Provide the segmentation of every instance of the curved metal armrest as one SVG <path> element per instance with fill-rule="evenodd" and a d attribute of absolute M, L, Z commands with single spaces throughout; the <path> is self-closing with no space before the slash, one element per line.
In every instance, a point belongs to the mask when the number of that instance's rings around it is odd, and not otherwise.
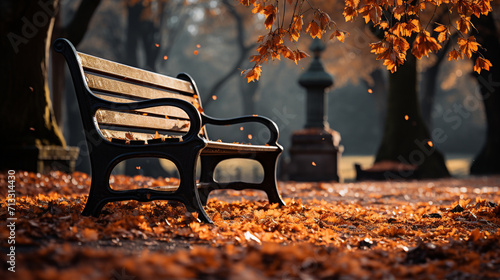
<path fill-rule="evenodd" d="M 184 100 L 172 98 L 163 98 L 153 99 L 135 102 L 125 103 L 118 103 L 101 99 L 99 98 L 95 98 L 100 100 L 93 104 L 92 109 L 94 113 L 99 109 L 104 109 L 118 111 L 125 111 L 143 109 L 152 107 L 163 106 L 174 106 L 179 108 L 185 111 L 189 117 L 190 121 L 190 126 L 189 130 L 183 137 L 184 141 L 188 141 L 192 138 L 197 137 L 202 126 L 201 118 L 200 113 L 192 104 Z"/>
<path fill-rule="evenodd" d="M 270 138 L 266 144 L 277 146 L 277 141 L 279 137 L 279 130 L 275 122 L 270 119 L 266 117 L 260 116 L 244 116 L 235 118 L 225 119 L 221 119 L 210 117 L 203 113 L 201 113 L 202 122 L 202 126 L 206 124 L 221 125 L 230 125 L 249 122 L 256 122 L 260 123 L 264 125 L 269 129 L 270 133 Z"/>

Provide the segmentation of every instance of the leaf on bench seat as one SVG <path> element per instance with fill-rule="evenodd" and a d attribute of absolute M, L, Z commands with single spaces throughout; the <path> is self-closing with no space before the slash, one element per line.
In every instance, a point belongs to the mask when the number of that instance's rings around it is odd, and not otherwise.
<path fill-rule="evenodd" d="M 126 131 L 125 136 L 128 140 L 135 140 L 135 138 L 131 132 L 127 132 Z"/>

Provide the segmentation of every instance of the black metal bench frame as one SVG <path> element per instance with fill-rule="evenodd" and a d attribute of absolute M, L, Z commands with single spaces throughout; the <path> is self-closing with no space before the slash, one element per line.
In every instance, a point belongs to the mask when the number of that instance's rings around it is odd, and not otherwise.
<path fill-rule="evenodd" d="M 79 57 L 80 54 L 68 40 L 62 38 L 56 40 L 53 46 L 54 50 L 64 55 L 72 77 L 78 101 L 88 149 L 90 156 L 92 181 L 87 202 L 82 215 L 98 216 L 106 203 L 115 201 L 134 200 L 145 202 L 156 200 L 174 200 L 183 203 L 190 212 L 197 212 L 201 220 L 208 223 L 213 223 L 203 208 L 211 191 L 219 189 L 255 189 L 264 191 L 267 195 L 270 203 L 277 203 L 281 206 L 285 205 L 278 191 L 276 177 L 277 160 L 282 151 L 282 147 L 277 142 L 279 134 L 277 125 L 270 119 L 260 116 L 246 116 L 230 119 L 218 119 L 207 116 L 189 102 L 174 98 L 162 98 L 126 103 L 117 103 L 99 98 L 89 89 Z M 174 106 L 183 110 L 189 117 L 189 130 L 179 142 L 163 142 L 134 145 L 109 141 L 102 135 L 95 116 L 98 109 L 104 109 L 123 112 L 148 108 L 154 106 Z M 115 190 L 110 187 L 109 180 L 113 168 L 121 161 L 138 157 L 155 157 L 168 159 L 176 165 L 180 178 L 180 185 L 176 190 L 168 191 L 145 188 L 130 190 Z M 206 124 L 221 125 L 232 125 L 247 122 L 257 122 L 266 126 L 270 133 L 270 138 L 266 145 L 248 145 L 224 143 L 209 141 L 206 135 L 200 135 L 200 131 Z M 214 170 L 219 162 L 233 158 L 248 158 L 258 161 L 264 169 L 264 177 L 262 183 L 233 182 L 221 183 L 214 181 Z M 195 94 L 199 96 L 195 81 L 188 75 L 182 72 L 176 78 L 190 82 Z M 196 167 L 198 158 L 201 163 L 201 174 L 199 183 L 196 182 Z"/>

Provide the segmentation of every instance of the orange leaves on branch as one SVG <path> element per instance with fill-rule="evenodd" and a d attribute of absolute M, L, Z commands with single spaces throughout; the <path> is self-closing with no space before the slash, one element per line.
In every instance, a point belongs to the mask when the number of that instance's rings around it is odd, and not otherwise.
<path fill-rule="evenodd" d="M 382 7 L 376 4 L 371 4 L 363 6 L 358 10 L 358 13 L 362 15 L 365 21 L 365 23 L 367 23 L 371 21 L 375 24 L 379 23 L 381 19 L 382 13 L 383 15 Z"/>
<path fill-rule="evenodd" d="M 258 65 L 251 69 L 245 70 L 241 72 L 241 75 L 247 78 L 249 84 L 251 81 L 255 81 L 259 80 L 262 70 L 260 65 Z"/>
<path fill-rule="evenodd" d="M 416 58 L 420 59 L 424 55 L 428 57 L 428 54 L 433 51 L 436 52 L 442 48 L 440 44 L 436 41 L 436 39 L 430 36 L 429 32 L 428 32 L 424 30 L 418 34 L 413 44 L 412 53 Z"/>
<path fill-rule="evenodd" d="M 300 32 L 302 31 L 303 25 L 303 15 L 299 15 L 301 16 L 294 16 L 288 32 L 289 32 L 289 37 L 290 41 L 298 41 L 298 40 L 300 36 Z"/>
<path fill-rule="evenodd" d="M 320 11 L 317 13 L 316 13 L 318 20 L 319 18 L 320 25 L 320 29 L 323 30 L 324 30 L 329 27 L 329 25 L 333 22 L 328 14 L 324 12 Z"/>
<path fill-rule="evenodd" d="M 472 58 L 473 53 L 477 52 L 480 45 L 480 44 L 476 42 L 475 36 L 471 36 L 467 39 L 462 38 L 458 38 L 459 51 L 470 59 L 471 58 Z"/>
<path fill-rule="evenodd" d="M 449 31 L 447 27 L 443 25 L 440 25 L 434 29 L 434 31 L 439 33 L 438 38 L 438 42 L 442 43 L 443 42 L 448 38 L 450 32 Z"/>
<path fill-rule="evenodd" d="M 321 39 L 322 33 L 323 33 L 320 28 L 320 27 L 317 23 L 317 22 L 313 20 L 314 21 L 309 22 L 308 26 L 307 24 L 306 32 L 309 32 L 312 38 L 317 38 Z"/>
<path fill-rule="evenodd" d="M 334 37 L 339 41 L 343 43 L 344 43 L 345 37 L 347 33 L 348 36 L 348 33 L 343 31 L 336 30 L 330 37 L 330 40 L 334 38 Z"/>
<path fill-rule="evenodd" d="M 292 0 L 281 0 L 276 1 L 258 0 L 248 1 L 240 0 L 239 2 L 246 6 L 253 6 L 251 13 L 265 15 L 264 26 L 268 30 L 266 35 L 259 36 L 257 42 L 260 43 L 257 47 L 258 54 L 250 56 L 250 61 L 256 63 L 252 69 L 243 70 L 241 74 L 247 78 L 248 82 L 259 80 L 261 70 L 260 65 L 271 60 L 281 60 L 282 56 L 297 63 L 300 59 L 308 56 L 306 53 L 298 49 L 293 51 L 285 44 L 284 39 L 285 35 L 292 43 L 298 41 L 302 32 L 309 34 L 313 38 L 321 38 L 330 29 L 332 24 L 335 24 L 327 13 L 309 5 L 308 9 L 302 8 L 306 1 Z M 347 33 L 336 28 L 330 39 L 336 38 L 340 41 L 343 42 Z M 285 6 L 282 11 L 287 10 L 286 5 L 292 6 L 293 13 L 288 17 L 280 13 L 281 5 Z M 307 13 L 302 11 L 313 11 L 312 18 L 309 19 L 304 31 L 304 16 Z"/>
<path fill-rule="evenodd" d="M 412 33 L 416 33 L 420 32 L 420 24 L 418 20 L 414 19 L 413 19 L 408 22 L 398 22 L 393 25 L 394 26 L 389 29 L 389 33 L 391 33 L 397 36 L 403 36 L 408 37 L 412 35 Z"/>
<path fill-rule="evenodd" d="M 406 51 L 410 48 L 409 44 L 405 38 L 386 32 L 385 37 L 382 41 L 375 43 L 371 44 L 371 52 L 377 54 L 377 60 L 384 60 L 384 64 L 391 73 L 393 73 L 397 70 L 397 66 L 402 65 L 406 59 Z"/>
<path fill-rule="evenodd" d="M 394 72 L 399 64 L 405 61 L 406 55 L 404 43 L 417 33 L 416 38 L 412 44 L 412 54 L 420 59 L 432 52 L 436 52 L 442 49 L 442 44 L 450 39 L 452 34 L 451 30 L 456 30 L 462 36 L 469 33 L 475 28 L 471 21 L 471 15 L 478 17 L 486 15 L 492 10 L 490 0 L 428 0 L 424 1 L 382 0 L 345 0 L 343 15 L 346 21 L 352 21 L 360 14 L 367 25 L 370 21 L 376 28 L 386 31 L 384 38 L 381 42 L 371 44 L 372 52 L 376 54 L 378 59 L 383 59 L 388 70 Z M 436 10 L 442 7 L 444 12 L 443 16 L 431 17 L 430 21 L 446 17 L 446 13 L 457 15 L 453 25 L 449 19 L 447 26 L 434 21 L 437 26 L 433 30 L 438 34 L 435 38 L 422 26 L 429 26 L 432 22 L 423 23 L 422 11 L 429 9 L 432 4 Z M 448 53 L 449 59 L 457 60 L 466 57 L 470 59 L 473 53 L 478 51 L 478 46 L 473 36 L 467 39 L 461 38 L 457 42 L 459 46 L 458 50 L 453 50 Z M 491 64 L 483 60 L 477 59 L 475 65 L 475 70 L 485 69 Z M 332 34 L 331 38 L 336 36 Z M 337 36 L 338 40 L 342 38 Z"/>
<path fill-rule="evenodd" d="M 255 5 L 256 1 L 257 0 L 239 0 L 240 3 L 245 6 Z"/>
<path fill-rule="evenodd" d="M 492 65 L 490 61 L 481 57 L 478 57 L 474 65 L 474 71 L 480 74 L 481 70 L 483 69 L 489 71 L 489 68 L 493 66 Z"/>
<path fill-rule="evenodd" d="M 454 49 L 448 53 L 448 59 L 450 62 L 453 58 L 455 60 L 462 59 L 464 58 L 463 54 Z"/>
<path fill-rule="evenodd" d="M 276 18 L 277 14 L 277 7 L 276 7 L 272 5 L 269 5 L 264 8 L 264 14 L 266 17 L 265 23 L 265 27 L 268 29 L 272 29 L 272 27 Z"/>
<path fill-rule="evenodd" d="M 457 26 L 457 29 L 461 32 L 465 34 L 469 32 L 471 27 L 470 17 L 462 17 L 456 22 Z"/>
<path fill-rule="evenodd" d="M 304 58 L 309 56 L 308 54 L 302 51 L 298 50 L 296 51 L 295 52 L 295 60 L 298 61 Z"/>

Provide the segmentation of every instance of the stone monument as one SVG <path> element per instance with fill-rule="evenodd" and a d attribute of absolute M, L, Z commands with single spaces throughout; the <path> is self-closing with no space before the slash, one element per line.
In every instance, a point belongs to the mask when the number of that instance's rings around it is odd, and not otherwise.
<path fill-rule="evenodd" d="M 338 163 L 343 147 L 339 145 L 340 139 L 340 135 L 337 131 L 330 129 L 327 117 L 327 100 L 326 89 L 333 85 L 333 77 L 325 71 L 320 59 L 321 54 L 325 49 L 324 43 L 319 39 L 315 39 L 309 48 L 314 54 L 313 60 L 307 71 L 302 74 L 299 79 L 299 84 L 306 89 L 306 122 L 304 128 L 293 133 L 291 138 L 290 161 L 286 167 L 289 180 L 298 181 L 339 181 L 338 170 Z"/>

